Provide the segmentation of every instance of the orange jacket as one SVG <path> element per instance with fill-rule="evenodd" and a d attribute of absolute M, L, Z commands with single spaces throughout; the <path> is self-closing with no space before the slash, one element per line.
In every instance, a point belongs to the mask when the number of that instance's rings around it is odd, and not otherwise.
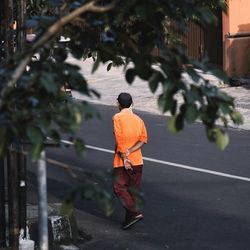
<path fill-rule="evenodd" d="M 139 117 L 130 111 L 129 109 L 125 108 L 118 113 L 113 116 L 114 132 L 116 143 L 116 148 L 114 158 L 114 168 L 119 167 L 124 167 L 123 161 L 117 152 L 126 153 L 127 149 L 135 145 L 139 141 L 147 143 L 147 132 L 143 120 Z M 128 159 L 132 162 L 133 166 L 142 165 L 143 163 L 141 148 L 129 154 Z"/>

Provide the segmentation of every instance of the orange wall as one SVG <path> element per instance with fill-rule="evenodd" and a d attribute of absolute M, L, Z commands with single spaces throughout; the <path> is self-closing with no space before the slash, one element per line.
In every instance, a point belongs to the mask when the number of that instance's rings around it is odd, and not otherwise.
<path fill-rule="evenodd" d="M 228 0 L 228 10 L 227 14 L 223 14 L 223 67 L 224 69 L 230 77 L 241 78 L 250 78 L 250 0 Z M 245 34 L 245 37 L 231 37 L 227 35 L 240 35 Z"/>
<path fill-rule="evenodd" d="M 228 1 L 229 11 L 229 32 L 230 34 L 234 34 L 240 32 L 250 32 L 250 0 L 230 0 Z"/>
<path fill-rule="evenodd" d="M 237 78 L 250 78 L 250 37 L 246 37 L 242 38 L 236 38 L 226 39 L 224 45 L 225 46 L 224 63 L 223 62 L 224 69 L 230 77 Z"/>

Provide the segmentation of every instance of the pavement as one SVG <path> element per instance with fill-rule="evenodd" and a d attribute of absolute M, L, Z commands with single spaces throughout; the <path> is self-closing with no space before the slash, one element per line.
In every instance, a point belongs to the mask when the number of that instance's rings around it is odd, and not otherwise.
<path fill-rule="evenodd" d="M 141 111 L 145 111 L 154 114 L 162 114 L 157 105 L 157 96 L 161 93 L 161 89 L 159 87 L 155 94 L 152 94 L 146 82 L 137 77 L 131 86 L 128 84 L 125 79 L 124 73 L 122 68 L 113 68 L 109 71 L 107 71 L 107 65 L 101 65 L 94 74 L 91 73 L 93 64 L 93 59 L 88 59 L 84 62 L 69 58 L 68 61 L 73 64 L 77 64 L 81 68 L 81 72 L 88 81 L 90 87 L 98 91 L 101 95 L 100 99 L 95 98 L 91 99 L 78 93 L 73 91 L 73 96 L 78 99 L 86 100 L 92 103 L 108 105 L 116 105 L 116 98 L 120 92 L 129 92 L 133 96 L 134 102 L 134 108 Z M 226 84 L 222 84 L 220 79 L 217 78 L 210 74 L 203 74 L 204 78 L 208 80 L 226 93 L 235 98 L 235 102 L 237 110 L 240 111 L 244 118 L 244 124 L 239 126 L 232 124 L 229 126 L 240 129 L 250 130 L 250 86 L 249 81 L 246 81 L 244 85 L 235 87 L 230 86 Z"/>

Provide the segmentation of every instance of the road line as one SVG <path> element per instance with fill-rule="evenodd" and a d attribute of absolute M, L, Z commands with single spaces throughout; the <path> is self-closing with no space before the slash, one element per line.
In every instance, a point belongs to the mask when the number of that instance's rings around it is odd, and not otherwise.
<path fill-rule="evenodd" d="M 230 178 L 235 179 L 246 181 L 250 182 L 250 178 L 234 175 L 228 174 L 221 172 L 204 169 L 193 167 L 181 164 L 165 161 L 155 159 L 146 157 L 143 157 L 144 160 L 156 163 L 161 164 L 167 165 L 175 167 L 189 170 L 199 172 L 201 172 L 214 175 Z"/>
<path fill-rule="evenodd" d="M 156 159 L 147 157 L 143 157 L 144 160 L 147 161 L 165 165 L 171 166 L 183 169 L 199 172 L 205 173 L 213 175 L 220 176 L 228 178 L 240 180 L 250 182 L 250 178 L 245 177 L 241 176 L 233 175 L 221 172 L 204 169 L 193 167 L 187 165 L 170 162 Z M 102 152 L 114 154 L 114 151 L 112 150 L 107 149 L 89 145 L 85 145 L 86 148 Z M 62 142 L 66 144 L 73 145 L 73 143 L 65 140 L 62 140 Z"/>
<path fill-rule="evenodd" d="M 85 145 L 86 148 L 95 150 L 103 152 L 110 153 L 114 154 L 114 150 L 111 150 L 98 147 L 87 145 Z"/>

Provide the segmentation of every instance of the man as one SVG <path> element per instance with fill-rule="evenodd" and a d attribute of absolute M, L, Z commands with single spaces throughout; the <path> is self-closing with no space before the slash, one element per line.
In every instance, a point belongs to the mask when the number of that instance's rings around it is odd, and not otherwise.
<path fill-rule="evenodd" d="M 114 115 L 113 120 L 115 140 L 116 140 L 116 148 L 114 158 L 114 191 L 122 203 L 126 211 L 125 220 L 122 227 L 123 229 L 127 229 L 137 222 L 143 219 L 143 215 L 138 209 L 136 205 L 136 196 L 139 190 L 141 181 L 143 162 L 141 150 L 142 146 L 147 142 L 147 132 L 143 120 L 132 112 L 132 106 L 133 102 L 130 93 L 120 93 L 117 99 L 120 112 Z"/>

